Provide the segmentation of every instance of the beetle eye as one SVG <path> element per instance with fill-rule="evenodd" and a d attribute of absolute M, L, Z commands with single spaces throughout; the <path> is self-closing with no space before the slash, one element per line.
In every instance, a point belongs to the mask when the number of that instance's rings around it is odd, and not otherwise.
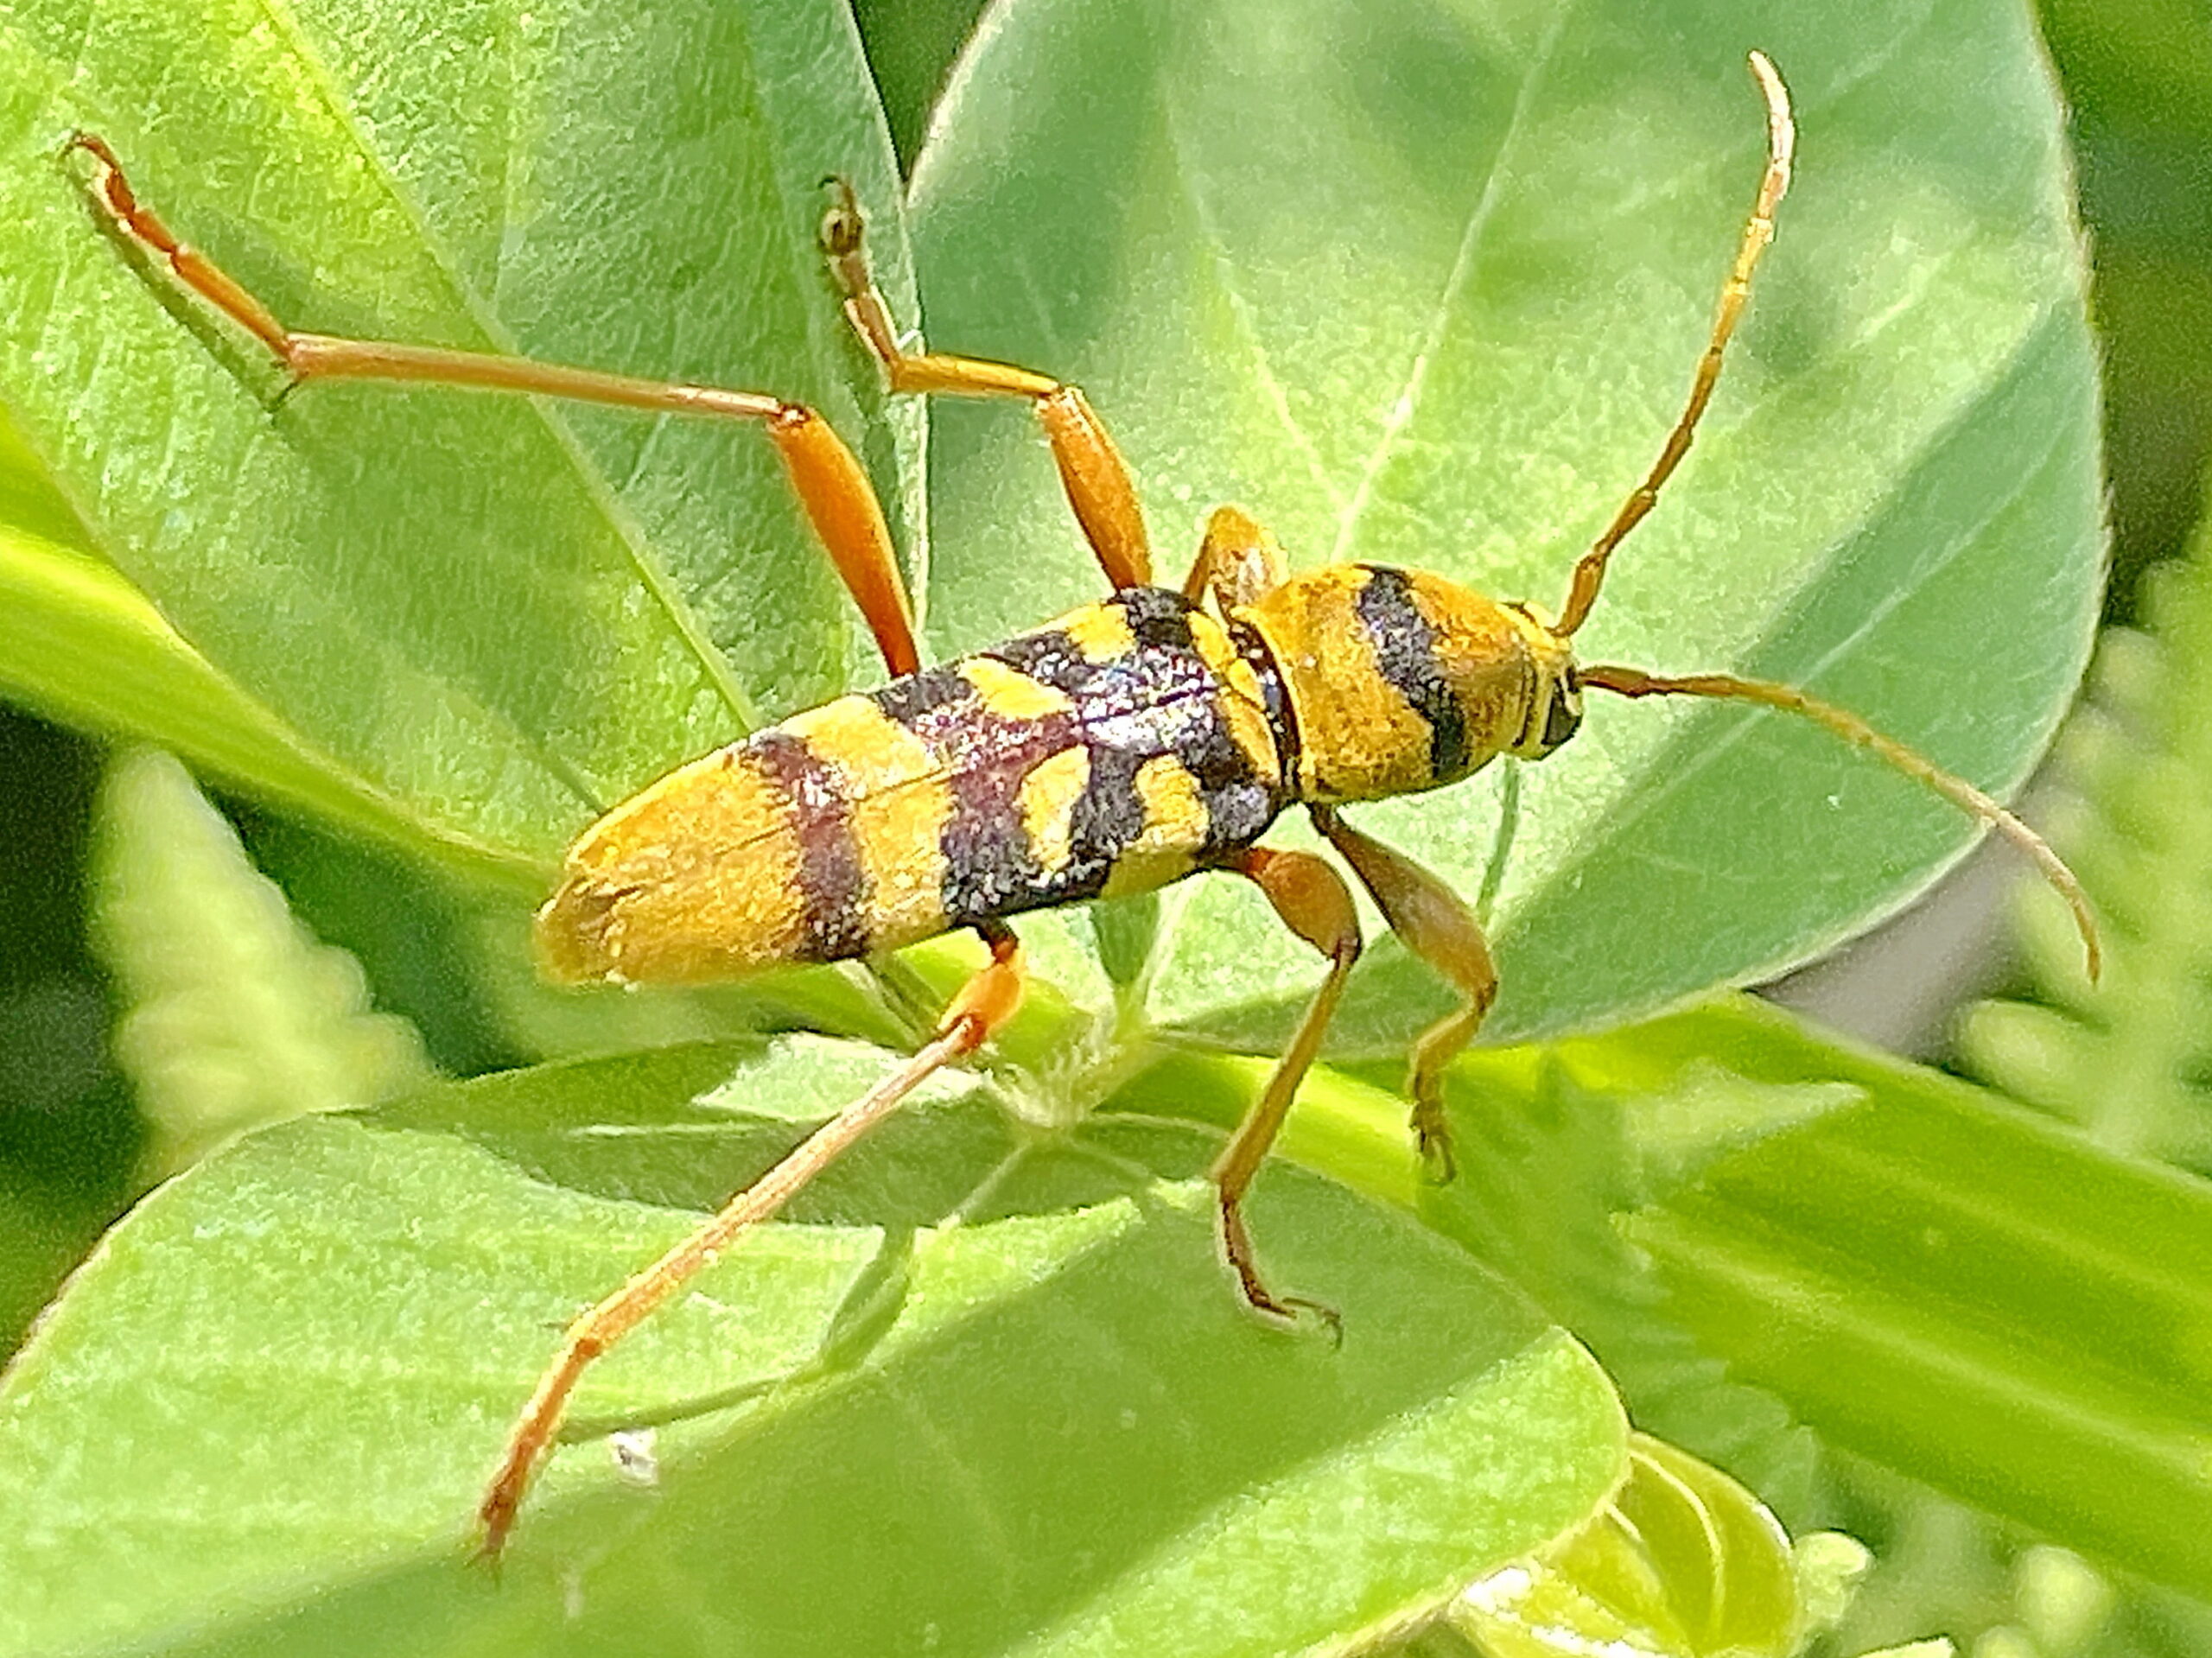
<path fill-rule="evenodd" d="M 1566 743 L 1577 733 L 1582 719 L 1581 709 L 1563 689 L 1554 696 L 1548 709 L 1541 741 L 1543 748 L 1548 752 Z"/>

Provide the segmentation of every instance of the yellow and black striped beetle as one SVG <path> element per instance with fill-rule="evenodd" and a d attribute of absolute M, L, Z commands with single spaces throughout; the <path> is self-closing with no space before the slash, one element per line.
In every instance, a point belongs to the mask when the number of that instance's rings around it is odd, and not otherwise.
<path fill-rule="evenodd" d="M 2095 930 L 2073 875 L 2037 835 L 1993 800 L 1844 712 L 1787 686 L 1717 674 L 1675 677 L 1575 661 L 1571 638 L 1592 609 L 1612 550 L 1648 512 L 1692 442 L 1789 182 L 1795 130 L 1784 86 L 1758 53 L 1751 65 L 1767 105 L 1769 154 L 1686 403 L 1651 469 L 1575 569 L 1561 614 L 1491 600 L 1428 573 L 1352 563 L 1291 574 L 1268 532 L 1236 507 L 1217 510 L 1182 588 L 1157 587 L 1131 476 L 1078 388 L 983 359 L 906 353 L 868 268 L 852 192 L 836 181 L 821 243 L 848 320 L 895 392 L 1027 398 L 1039 415 L 1072 509 L 1112 593 L 1038 631 L 934 669 L 921 664 L 883 513 L 852 453 L 811 410 L 760 393 L 655 382 L 493 356 L 294 332 L 137 200 L 109 147 L 88 134 L 72 141 L 97 162 L 94 189 L 122 232 L 274 353 L 295 382 L 344 377 L 422 381 L 760 421 L 777 447 L 807 515 L 870 627 L 893 678 L 797 715 L 672 772 L 601 818 L 568 851 L 564 878 L 536 922 L 542 967 L 562 981 L 696 982 L 887 952 L 959 928 L 981 936 L 991 959 L 950 1001 L 929 1041 L 681 1243 L 575 1320 L 518 1423 L 480 1509 L 485 1551 L 498 1552 L 582 1371 L 751 1225 L 766 1218 L 934 1071 L 975 1051 L 1013 1014 L 1021 995 L 1020 950 L 1008 918 L 1041 907 L 1153 889 L 1206 870 L 1243 875 L 1329 966 L 1285 1054 L 1213 1166 L 1224 1251 L 1251 1307 L 1283 1317 L 1302 1305 L 1267 1286 L 1242 1222 L 1241 1204 L 1316 1053 L 1363 941 L 1350 886 L 1325 858 L 1258 844 L 1281 812 L 1302 805 L 1408 948 L 1458 989 L 1462 1006 L 1415 1043 L 1410 1068 L 1414 1130 L 1425 1153 L 1449 1167 L 1439 1077 L 1481 1025 L 1497 980 L 1475 915 L 1441 880 L 1345 823 L 1341 807 L 1453 784 L 1503 755 L 1538 760 L 1574 737 L 1586 689 L 1744 700 L 1803 715 L 1917 778 L 2022 846 L 2072 905 L 2096 971 Z"/>

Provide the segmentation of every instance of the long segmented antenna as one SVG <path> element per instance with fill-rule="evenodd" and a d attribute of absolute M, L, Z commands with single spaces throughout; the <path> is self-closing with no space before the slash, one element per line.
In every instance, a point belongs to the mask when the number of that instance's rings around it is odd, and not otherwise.
<path fill-rule="evenodd" d="M 1878 731 L 1859 716 L 1789 685 L 1720 674 L 1662 677 L 1621 665 L 1605 664 L 1578 668 L 1579 683 L 1631 698 L 1656 696 L 1686 696 L 1751 702 L 1801 715 L 1855 746 L 1867 749 L 2004 835 L 2029 857 L 2070 909 L 2085 948 L 2087 975 L 2093 982 L 2101 976 L 2101 950 L 2095 922 L 2078 879 L 2054 849 L 2025 823 L 1985 792 Z"/>
<path fill-rule="evenodd" d="M 1707 346 L 1700 361 L 1688 400 L 1649 473 L 1625 501 L 1609 526 L 1576 565 L 1568 597 L 1554 632 L 1562 638 L 1572 635 L 1587 617 L 1598 597 L 1611 552 L 1653 508 L 1661 490 L 1687 454 L 1698 423 L 1710 402 L 1726 352 L 1748 300 L 1752 274 L 1775 233 L 1774 214 L 1789 184 L 1796 132 L 1788 92 L 1770 59 L 1753 50 L 1748 62 L 1767 105 L 1770 154 L 1751 213 L 1745 224 L 1732 270 L 1721 293 Z"/>

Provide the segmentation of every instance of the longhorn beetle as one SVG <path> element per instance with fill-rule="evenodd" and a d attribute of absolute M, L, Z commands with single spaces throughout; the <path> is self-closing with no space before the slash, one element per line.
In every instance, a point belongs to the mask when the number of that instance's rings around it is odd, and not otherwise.
<path fill-rule="evenodd" d="M 1147 534 L 1128 470 L 1078 387 L 998 361 L 906 351 L 869 270 L 854 193 L 836 179 L 820 240 L 845 316 L 895 392 L 1024 398 L 1041 422 L 1071 509 L 1113 591 L 1038 631 L 939 667 L 922 667 L 881 507 L 849 448 L 813 410 L 766 394 L 645 380 L 510 358 L 295 332 L 137 201 L 111 148 L 88 133 L 70 141 L 97 163 L 92 187 L 122 232 L 274 354 L 294 383 L 352 377 L 429 382 L 757 421 L 777 448 L 813 528 L 865 619 L 893 678 L 878 690 L 841 696 L 677 769 L 603 816 L 568 850 L 563 882 L 536 917 L 543 970 L 563 981 L 697 982 L 887 952 L 959 928 L 979 936 L 990 958 L 951 999 L 929 1040 L 694 1233 L 575 1321 L 517 1424 L 480 1510 L 484 1553 L 498 1553 L 582 1372 L 750 1227 L 767 1218 L 936 1070 L 974 1053 L 1016 1010 L 1024 973 L 1012 915 L 1082 899 L 1147 891 L 1205 870 L 1242 875 L 1329 965 L 1286 1052 L 1212 1166 L 1223 1249 L 1250 1307 L 1287 1319 L 1305 1305 L 1271 1290 L 1257 1267 L 1241 1206 L 1320 1044 L 1363 942 L 1350 886 L 1327 860 L 1258 843 L 1280 813 L 1301 805 L 1408 948 L 1458 989 L 1462 1005 L 1413 1045 L 1413 1129 L 1424 1153 L 1449 1172 L 1440 1073 L 1476 1034 L 1497 986 L 1490 951 L 1471 909 L 1434 874 L 1348 824 L 1343 807 L 1459 782 L 1500 755 L 1542 759 L 1577 734 L 1586 691 L 1731 699 L 1798 713 L 1917 778 L 2022 848 L 2073 909 L 2095 975 L 2097 935 L 2080 886 L 2051 848 L 1999 803 L 1847 713 L 1789 686 L 1719 674 L 1665 677 L 1621 665 L 1577 664 L 1571 638 L 1592 611 L 1612 552 L 1655 505 L 1706 410 L 1789 179 L 1795 130 L 1786 90 L 1768 59 L 1750 59 L 1767 111 L 1768 157 L 1685 405 L 1649 471 L 1577 566 L 1558 619 L 1528 603 L 1499 603 L 1426 572 L 1350 563 L 1291 575 L 1269 533 L 1236 506 L 1217 509 L 1180 588 L 1154 586 Z"/>

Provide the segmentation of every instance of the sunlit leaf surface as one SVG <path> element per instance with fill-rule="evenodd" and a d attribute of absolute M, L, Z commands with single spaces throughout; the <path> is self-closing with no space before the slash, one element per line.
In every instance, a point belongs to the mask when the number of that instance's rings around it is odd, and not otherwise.
<path fill-rule="evenodd" d="M 639 1490 L 596 1437 L 558 1453 L 495 1585 L 464 1563 L 479 1487 L 563 1320 L 693 1223 L 690 1210 L 778 1154 L 810 1116 L 880 1066 L 880 1052 L 801 1041 L 766 1049 L 702 1049 L 517 1074 L 431 1095 L 363 1121 L 313 1120 L 261 1136 L 162 1191 L 86 1270 L 0 1391 L 0 1651 L 383 1652 L 1150 1654 L 1168 1629 L 1181 1653 L 1294 1652 L 1436 1607 L 1462 1584 L 1583 1519 L 1618 1476 L 1624 1424 L 1588 1356 L 1453 1247 L 1393 1212 L 1287 1170 L 1264 1181 L 1254 1219 L 1271 1270 L 1343 1312 L 1344 1339 L 1268 1327 L 1239 1310 L 1215 1249 L 1202 1134 L 1125 1121 L 1026 1149 L 997 1108 L 942 1096 L 805 1196 L 798 1224 L 760 1232 L 590 1378 L 579 1417 L 651 1424 L 718 1394 L 735 1403 L 661 1428 L 645 1448 L 658 1484 Z"/>

